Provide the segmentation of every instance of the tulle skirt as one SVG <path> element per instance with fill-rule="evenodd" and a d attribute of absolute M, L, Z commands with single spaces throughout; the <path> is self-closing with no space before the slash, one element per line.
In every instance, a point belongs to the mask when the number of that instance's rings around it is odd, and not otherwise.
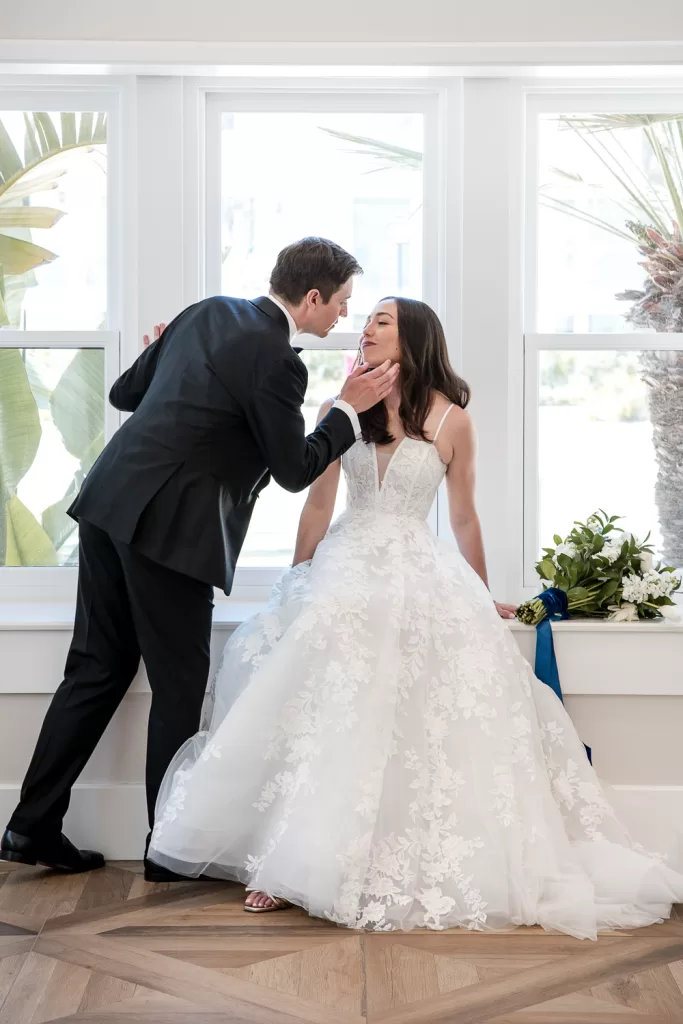
<path fill-rule="evenodd" d="M 156 862 L 180 873 L 236 880 L 289 900 L 315 915 L 351 928 L 381 930 L 466 928 L 500 930 L 535 924 L 581 938 L 595 938 L 600 930 L 641 927 L 668 918 L 672 903 L 683 901 L 683 877 L 633 840 L 618 819 L 559 698 L 534 676 L 483 584 L 456 549 L 437 539 L 423 522 L 394 516 L 345 514 L 332 528 L 311 561 L 287 572 L 276 587 L 267 609 L 242 625 L 231 637 L 207 700 L 203 728 L 177 754 L 162 784 L 149 856 Z"/>

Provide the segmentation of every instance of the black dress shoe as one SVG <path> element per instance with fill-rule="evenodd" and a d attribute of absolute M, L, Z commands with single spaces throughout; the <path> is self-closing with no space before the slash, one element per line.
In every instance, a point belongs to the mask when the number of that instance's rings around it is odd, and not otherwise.
<path fill-rule="evenodd" d="M 41 864 L 61 873 L 80 873 L 105 867 L 105 860 L 101 853 L 88 850 L 79 850 L 62 834 L 52 838 L 34 839 L 7 829 L 0 842 L 0 859 L 7 861 L 31 865 Z"/>
<path fill-rule="evenodd" d="M 177 873 L 154 863 L 149 858 L 145 857 L 144 862 L 144 877 L 146 881 L 157 883 L 176 882 L 214 882 L 217 880 L 205 875 L 197 876 L 188 876 Z"/>

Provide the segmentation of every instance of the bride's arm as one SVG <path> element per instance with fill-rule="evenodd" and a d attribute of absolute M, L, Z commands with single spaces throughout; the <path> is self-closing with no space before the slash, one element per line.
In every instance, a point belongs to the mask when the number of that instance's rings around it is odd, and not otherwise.
<path fill-rule="evenodd" d="M 461 554 L 488 587 L 487 571 L 480 524 L 475 505 L 476 441 L 473 425 L 469 415 L 465 410 L 455 407 L 445 423 L 442 433 L 445 442 L 452 446 L 452 456 L 449 462 L 446 477 L 450 524 Z"/>
<path fill-rule="evenodd" d="M 318 545 L 325 535 L 332 520 L 340 476 L 341 462 L 339 458 L 329 466 L 325 472 L 318 477 L 310 487 L 300 518 L 293 562 L 293 566 L 312 558 Z M 326 415 L 335 401 L 331 399 L 322 404 L 318 416 L 318 423 Z"/>
<path fill-rule="evenodd" d="M 450 522 L 461 554 L 488 587 L 488 580 L 480 522 L 475 508 L 476 439 L 471 418 L 465 410 L 454 408 L 448 418 L 443 431 L 444 439 L 451 447 L 452 452 L 446 475 Z M 499 602 L 494 602 L 500 617 L 514 619 L 514 606 Z"/>

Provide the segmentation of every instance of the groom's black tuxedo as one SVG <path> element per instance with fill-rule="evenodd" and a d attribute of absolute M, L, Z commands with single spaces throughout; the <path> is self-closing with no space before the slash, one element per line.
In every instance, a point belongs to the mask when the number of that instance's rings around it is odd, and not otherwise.
<path fill-rule="evenodd" d="M 114 384 L 109 399 L 117 409 L 133 412 L 98 458 L 69 514 L 83 518 L 162 565 L 230 591 L 235 567 L 259 491 L 273 478 L 288 491 L 301 491 L 356 440 L 348 414 L 333 408 L 310 436 L 306 438 L 301 409 L 307 384 L 307 368 L 291 346 L 285 314 L 267 298 L 250 301 L 216 296 L 186 309 Z"/>
<path fill-rule="evenodd" d="M 110 398 L 115 407 L 133 412 L 98 458 L 70 512 L 80 523 L 78 596 L 73 638 L 62 682 L 50 706 L 9 827 L 14 832 L 37 839 L 59 834 L 73 785 L 133 679 L 142 656 L 152 692 L 148 731 L 146 779 L 149 820 L 153 820 L 156 796 L 167 765 L 178 748 L 197 730 L 208 676 L 214 583 L 228 592 L 257 494 L 272 477 L 290 491 L 302 490 L 354 443 L 354 430 L 347 412 L 333 408 L 307 438 L 300 410 L 307 382 L 306 367 L 290 345 L 287 318 L 270 299 L 246 300 L 217 297 L 198 303 L 181 313 L 113 386 Z"/>

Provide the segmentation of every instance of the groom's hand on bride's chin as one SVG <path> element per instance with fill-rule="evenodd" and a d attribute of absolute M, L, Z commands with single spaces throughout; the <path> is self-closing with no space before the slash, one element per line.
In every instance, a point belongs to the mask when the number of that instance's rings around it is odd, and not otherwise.
<path fill-rule="evenodd" d="M 346 380 L 339 396 L 343 400 L 353 407 L 357 413 L 365 412 L 388 396 L 394 386 L 399 374 L 399 363 L 392 364 L 389 359 L 373 370 L 365 366 L 361 366 L 354 370 Z"/>

